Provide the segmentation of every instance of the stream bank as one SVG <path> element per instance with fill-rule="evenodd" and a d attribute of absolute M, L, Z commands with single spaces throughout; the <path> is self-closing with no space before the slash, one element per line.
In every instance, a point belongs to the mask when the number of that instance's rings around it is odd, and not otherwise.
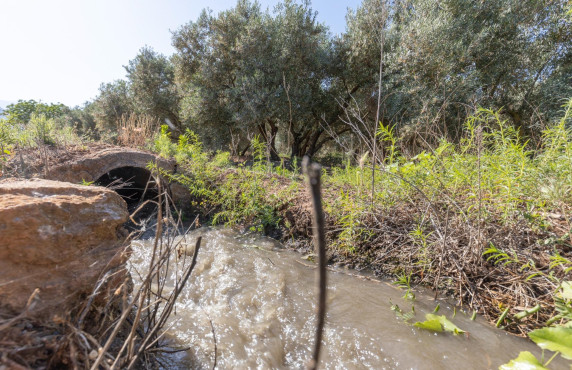
<path fill-rule="evenodd" d="M 329 264 L 337 266 L 372 271 L 377 277 L 393 279 L 409 278 L 412 284 L 419 284 L 434 290 L 437 295 L 453 299 L 459 306 L 482 314 L 491 324 L 495 324 L 508 307 L 507 315 L 497 326 L 523 337 L 531 330 L 541 327 L 556 314 L 553 295 L 558 288 L 558 282 L 572 279 L 572 271 L 566 263 L 572 263 L 572 248 L 568 241 L 566 217 L 556 212 L 531 218 L 524 212 L 509 223 L 504 220 L 502 212 L 490 213 L 486 223 L 467 218 L 460 205 L 449 198 L 430 200 L 420 193 L 398 198 L 389 203 L 375 203 L 372 209 L 368 193 L 330 177 L 325 177 L 322 192 L 325 214 Z M 228 165 L 216 167 L 217 156 L 208 161 L 180 161 L 177 174 L 162 173 L 164 177 L 187 188 L 193 197 L 187 216 L 200 215 L 199 222 L 204 225 L 224 223 L 242 230 L 254 230 L 274 238 L 304 254 L 313 254 L 312 238 L 311 205 L 303 177 L 296 172 L 286 171 L 275 167 L 271 170 L 257 163 L 250 167 Z M 522 319 L 516 319 L 515 314 L 541 304 L 541 310 Z M 385 193 L 392 189 L 379 189 Z"/>
<path fill-rule="evenodd" d="M 391 202 L 370 206 L 369 195 L 358 188 L 329 175 L 324 182 L 323 193 L 329 261 L 331 265 L 372 271 L 376 276 L 395 280 L 404 277 L 410 277 L 411 283 L 425 286 L 435 290 L 439 296 L 450 297 L 463 307 L 476 310 L 494 324 L 508 307 L 508 319 L 498 325 L 511 332 L 523 336 L 531 330 L 540 327 L 555 313 L 552 295 L 559 285 L 549 277 L 562 281 L 572 279 L 565 261 L 572 261 L 572 252 L 566 231 L 569 227 L 565 210 L 539 214 L 522 211 L 508 224 L 502 214 L 492 209 L 485 224 L 469 218 L 462 212 L 464 199 L 450 199 L 453 195 L 443 194 L 443 198 L 429 200 L 419 193 L 400 198 L 398 193 Z M 289 171 L 280 166 L 270 169 L 255 161 L 249 166 L 230 162 L 221 155 L 211 156 L 196 148 L 183 149 L 181 153 L 192 160 L 166 160 L 153 153 L 140 154 L 139 167 L 146 165 L 141 160 L 150 158 L 158 164 L 154 170 L 159 172 L 164 188 L 169 188 L 188 223 L 199 216 L 198 223 L 205 225 L 225 223 L 236 228 L 258 230 L 305 254 L 313 253 L 310 201 L 303 179 L 295 167 Z M 45 152 L 31 151 L 13 157 L 6 169 L 7 175 L 12 172 L 54 176 L 61 169 L 95 162 L 116 168 L 116 164 L 104 160 L 111 153 L 122 161 L 130 159 L 123 152 L 144 153 L 139 150 L 95 144 L 79 148 L 51 148 Z M 538 305 L 543 306 L 540 311 L 522 320 L 514 320 L 515 314 Z M 392 189 L 379 189 L 380 192 L 392 192 Z M 61 173 L 71 174 L 75 171 L 65 170 Z"/>

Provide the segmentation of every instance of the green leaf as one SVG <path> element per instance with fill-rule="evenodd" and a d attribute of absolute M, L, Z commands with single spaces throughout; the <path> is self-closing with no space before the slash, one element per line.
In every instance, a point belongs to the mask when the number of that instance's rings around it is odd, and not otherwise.
<path fill-rule="evenodd" d="M 82 178 L 81 186 L 82 185 L 86 186 L 90 186 L 95 182 L 93 181 L 86 181 L 86 180 Z"/>
<path fill-rule="evenodd" d="M 543 366 L 543 364 L 539 362 L 533 354 L 527 351 L 522 351 L 516 359 L 511 360 L 509 363 L 501 365 L 498 370 L 547 370 L 547 368 Z"/>
<path fill-rule="evenodd" d="M 561 283 L 561 291 L 559 294 L 561 298 L 566 299 L 572 299 L 572 281 L 565 281 Z"/>
<path fill-rule="evenodd" d="M 551 351 L 560 352 L 563 358 L 572 359 L 572 328 L 562 327 L 549 327 L 545 328 L 539 329 L 533 331 L 528 334 L 531 339 L 539 346 L 543 349 L 547 349 Z"/>
<path fill-rule="evenodd" d="M 441 332 L 443 331 L 443 327 L 440 321 L 438 320 L 427 320 L 423 322 L 418 322 L 414 323 L 414 326 L 419 328 L 437 332 Z"/>
<path fill-rule="evenodd" d="M 445 331 L 454 333 L 456 335 L 461 333 L 465 333 L 465 331 L 459 328 L 449 320 L 443 315 L 440 316 L 428 313 L 425 317 L 426 317 L 426 321 L 422 322 L 415 322 L 414 326 L 424 329 L 432 331 L 439 332 Z"/>

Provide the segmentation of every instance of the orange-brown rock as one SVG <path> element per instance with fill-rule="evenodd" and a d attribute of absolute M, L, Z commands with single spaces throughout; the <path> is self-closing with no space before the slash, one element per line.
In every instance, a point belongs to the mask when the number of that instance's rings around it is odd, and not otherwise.
<path fill-rule="evenodd" d="M 78 306 L 78 298 L 88 296 L 102 277 L 123 269 L 127 257 L 124 245 L 125 233 L 121 227 L 128 217 L 126 204 L 118 194 L 105 188 L 78 185 L 55 181 L 34 179 L 32 180 L 4 181 L 0 184 L 0 311 L 16 314 L 23 311 L 31 294 L 39 288 L 38 300 L 30 313 L 42 317 L 64 316 Z"/>

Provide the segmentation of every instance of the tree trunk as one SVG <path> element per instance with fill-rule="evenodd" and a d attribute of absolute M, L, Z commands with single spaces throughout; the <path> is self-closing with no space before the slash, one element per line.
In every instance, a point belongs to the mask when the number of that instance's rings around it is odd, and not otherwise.
<path fill-rule="evenodd" d="M 250 148 L 251 144 L 249 142 L 241 153 L 240 156 L 245 156 L 246 153 L 249 148 Z"/>
<path fill-rule="evenodd" d="M 278 127 L 276 125 L 272 120 L 268 119 L 267 121 L 270 127 L 270 132 L 266 129 L 266 125 L 262 124 L 258 125 L 259 131 L 263 138 L 270 149 L 270 159 L 274 161 L 279 160 L 279 156 L 275 146 L 276 136 L 278 131 Z"/>
<path fill-rule="evenodd" d="M 270 130 L 271 128 L 270 135 L 270 158 L 272 161 L 276 161 L 280 159 L 277 151 L 275 143 L 276 143 L 276 137 L 278 132 L 278 128 L 276 124 L 271 120 L 269 120 Z"/>
<path fill-rule="evenodd" d="M 309 146 L 306 153 L 305 154 L 311 157 L 320 149 L 317 145 L 319 139 L 323 132 L 323 130 L 322 129 L 318 129 L 313 135 L 309 142 Z"/>
<path fill-rule="evenodd" d="M 523 118 L 521 113 L 521 109 L 516 110 L 510 109 L 510 106 L 506 111 L 507 113 L 511 118 L 513 126 L 518 133 L 521 138 L 524 138 L 528 136 L 529 132 L 523 124 Z"/>
<path fill-rule="evenodd" d="M 298 136 L 299 135 L 292 135 L 291 152 L 291 160 L 294 160 L 295 157 L 299 157 L 300 155 L 300 140 Z"/>

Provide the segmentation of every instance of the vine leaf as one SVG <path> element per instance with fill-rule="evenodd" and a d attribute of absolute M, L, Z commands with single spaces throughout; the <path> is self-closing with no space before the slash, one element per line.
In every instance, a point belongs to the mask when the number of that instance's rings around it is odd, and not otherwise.
<path fill-rule="evenodd" d="M 527 351 L 522 351 L 516 359 L 511 360 L 509 363 L 501 365 L 498 370 L 519 370 L 523 369 L 534 370 L 547 370 L 547 368 L 543 366 L 543 364 L 537 360 L 535 356 L 531 352 Z"/>
<path fill-rule="evenodd" d="M 414 326 L 424 329 L 437 332 L 443 332 L 441 331 L 451 332 L 456 335 L 461 333 L 465 333 L 465 331 L 459 328 L 449 320 L 447 319 L 445 315 L 438 316 L 438 315 L 428 313 L 425 315 L 426 321 L 422 322 L 418 322 L 414 323 Z"/>
<path fill-rule="evenodd" d="M 547 328 L 538 329 L 533 331 L 528 334 L 531 339 L 539 346 L 543 349 L 547 349 L 551 351 L 558 352 L 566 359 L 572 359 L 572 328 L 564 327 L 545 327 Z"/>

